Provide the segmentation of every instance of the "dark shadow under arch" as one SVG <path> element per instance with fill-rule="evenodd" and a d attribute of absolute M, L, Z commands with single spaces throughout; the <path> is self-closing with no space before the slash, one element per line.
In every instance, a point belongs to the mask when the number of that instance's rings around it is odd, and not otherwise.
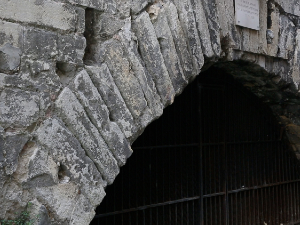
<path fill-rule="evenodd" d="M 279 125 L 271 110 L 255 96 L 238 83 L 228 74 L 217 68 L 212 68 L 198 76 L 194 82 L 187 87 L 183 94 L 176 98 L 175 103 L 165 110 L 163 116 L 148 127 L 143 134 L 133 145 L 134 153 L 113 184 L 106 189 L 107 195 L 97 210 L 97 215 L 92 223 L 104 225 L 123 224 L 137 225 L 148 224 L 170 224 L 174 225 L 181 224 L 212 224 L 216 225 L 227 224 L 238 225 L 251 224 L 294 224 L 300 221 L 300 166 L 285 137 L 284 130 Z"/>

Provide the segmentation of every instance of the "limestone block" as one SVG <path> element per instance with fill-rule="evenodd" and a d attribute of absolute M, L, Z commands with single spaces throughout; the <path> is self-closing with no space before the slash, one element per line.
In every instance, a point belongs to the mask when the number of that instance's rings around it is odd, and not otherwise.
<path fill-rule="evenodd" d="M 96 127 L 92 124 L 87 115 L 83 107 L 79 102 L 76 97 L 69 88 L 65 88 L 61 93 L 58 98 L 56 102 L 56 106 L 59 114 L 68 127 L 74 134 L 78 139 L 84 148 L 88 156 L 91 158 L 106 181 L 110 184 L 113 182 L 116 176 L 119 172 L 119 168 L 117 162 L 112 154 L 109 149 L 107 145 L 99 133 Z"/>
<path fill-rule="evenodd" d="M 20 61 L 21 50 L 20 49 L 15 47 L 10 44 L 6 43 L 3 47 L 0 48 L 0 71 L 2 72 L 6 72 L 8 73 L 17 71 L 19 69 Z"/>
<path fill-rule="evenodd" d="M 16 171 L 18 164 L 19 155 L 24 146 L 29 139 L 29 136 L 25 134 L 16 134 L 7 132 L 5 133 L 0 133 L 0 169 L 4 168 L 6 175 L 11 175 Z"/>
<path fill-rule="evenodd" d="M 128 48 L 128 55 L 132 69 L 135 75 L 139 82 L 141 89 L 142 89 L 146 99 L 148 107 L 151 109 L 153 117 L 151 120 L 156 119 L 162 115 L 163 111 L 163 106 L 161 102 L 160 96 L 159 96 L 153 80 L 149 73 L 146 69 L 140 56 L 138 52 L 138 48 L 135 42 L 133 40 Z"/>
<path fill-rule="evenodd" d="M 208 58 L 212 58 L 214 56 L 214 52 L 212 48 L 211 39 L 209 29 L 205 12 L 203 5 L 201 0 L 191 0 L 192 3 L 195 16 L 195 19 L 199 35 L 201 42 L 203 55 Z"/>
<path fill-rule="evenodd" d="M 22 43 L 23 28 L 22 26 L 16 23 L 13 23 L 0 20 L 0 45 L 1 47 L 7 43 L 17 48 L 21 48 L 23 41 Z"/>
<path fill-rule="evenodd" d="M 50 170 L 41 164 L 43 161 L 46 166 L 48 164 L 47 159 L 49 157 L 36 157 L 39 155 L 47 155 L 51 156 L 56 164 L 60 166 L 60 171 L 58 171 L 59 181 L 61 183 L 67 179 L 62 176 L 67 176 L 70 178 L 70 182 L 77 182 L 83 194 L 87 196 L 92 206 L 98 205 L 102 200 L 105 195 L 104 188 L 106 186 L 106 182 L 102 180 L 101 175 L 94 164 L 89 157 L 87 157 L 78 140 L 74 136 L 62 123 L 62 122 L 56 119 L 47 119 L 36 132 L 36 136 L 39 143 L 45 147 L 45 149 L 35 153 L 31 158 L 29 166 L 30 175 L 34 171 L 34 167 L 38 167 L 35 165 L 40 165 L 40 168 L 46 171 Z"/>
<path fill-rule="evenodd" d="M 80 194 L 79 190 L 75 183 L 64 183 L 60 184 L 50 187 L 37 187 L 35 190 L 35 194 L 36 196 L 47 209 L 52 213 L 52 217 L 54 217 L 58 224 L 67 224 L 80 225 L 85 224 L 92 219 L 95 214 L 95 212 L 93 208 L 90 204 L 86 197 Z"/>
<path fill-rule="evenodd" d="M 102 64 L 101 67 L 97 67 L 89 66 L 86 67 L 87 71 L 101 96 L 109 110 L 111 121 L 116 122 L 127 138 L 131 139 L 136 134 L 138 129 L 139 129 L 125 103 L 116 85 L 115 84 L 111 74 L 106 64 Z"/>
<path fill-rule="evenodd" d="M 208 25 L 208 29 L 210 33 L 210 36 L 212 48 L 214 52 L 215 56 L 219 57 L 221 52 L 220 33 L 220 25 L 217 8 L 216 0 L 211 0 L 209 1 L 205 0 L 200 0 L 202 1 L 203 9 L 204 9 Z"/>
<path fill-rule="evenodd" d="M 164 61 L 168 71 L 174 89 L 176 94 L 180 94 L 185 86 L 186 86 L 188 81 L 186 80 L 180 61 L 178 56 L 176 50 L 171 31 L 168 25 L 165 9 L 163 7 L 157 11 L 159 12 L 156 18 L 151 20 L 153 24 L 160 46 L 161 52 L 164 58 Z M 157 7 L 159 6 L 153 5 L 150 7 Z"/>
<path fill-rule="evenodd" d="M 34 148 L 33 154 L 30 156 L 28 164 L 28 174 L 27 176 L 22 183 L 23 187 L 28 188 L 41 187 L 45 187 L 52 186 L 58 183 L 59 183 L 58 174 L 59 167 L 58 166 L 53 160 L 51 155 L 49 155 L 49 151 L 44 147 L 42 147 L 38 145 L 37 144 Z"/>
<path fill-rule="evenodd" d="M 24 38 L 23 53 L 27 55 L 27 57 L 28 57 L 32 59 L 40 59 L 38 60 L 45 59 L 50 59 L 56 57 L 58 53 L 57 44 L 57 42 L 58 34 L 57 34 L 53 32 L 46 31 L 32 28 L 29 28 L 24 30 Z"/>
<path fill-rule="evenodd" d="M 164 61 L 163 57 L 160 51 L 160 47 L 156 36 L 154 28 L 150 20 L 148 13 L 142 12 L 133 22 L 133 30 L 137 37 L 139 44 L 139 48 L 147 69 L 153 78 L 157 89 L 162 101 L 163 105 L 166 106 L 170 104 L 174 101 L 175 92 L 167 70 Z"/>
<path fill-rule="evenodd" d="M 116 4 L 115 0 L 67 0 L 68 2 L 76 4 L 90 8 L 96 9 L 102 12 L 104 11 L 106 12 L 115 13 L 116 9 Z"/>
<path fill-rule="evenodd" d="M 297 29 L 296 38 L 295 48 L 293 58 L 291 61 L 291 75 L 294 83 L 298 86 L 300 82 L 300 29 Z"/>
<path fill-rule="evenodd" d="M 40 102 L 38 94 L 34 92 L 25 91 L 18 89 L 5 89 L 0 96 L 0 124 L 5 128 L 10 127 L 25 127 L 29 126 L 38 120 L 40 111 L 39 106 L 39 102 Z"/>
<path fill-rule="evenodd" d="M 86 42 L 85 38 L 83 36 L 75 35 L 60 35 L 59 34 L 57 43 L 58 55 L 57 60 L 61 62 L 66 62 L 78 64 L 82 64 L 84 55 L 85 54 Z"/>
<path fill-rule="evenodd" d="M 284 15 L 280 15 L 280 26 L 279 37 L 278 50 L 278 54 L 277 56 L 281 58 L 287 59 L 289 58 L 289 54 L 294 50 L 295 39 L 296 29 L 294 24 L 288 17 Z"/>
<path fill-rule="evenodd" d="M 132 0 L 131 7 L 131 11 L 133 14 L 137 14 L 147 6 L 149 2 L 149 0 Z"/>
<path fill-rule="evenodd" d="M 240 36 L 235 25 L 235 20 L 234 15 L 235 17 L 234 10 L 234 4 L 233 6 L 234 1 L 230 0 L 216 0 L 216 3 L 218 14 L 220 26 L 220 34 L 221 42 L 224 46 L 225 43 L 229 48 L 233 47 L 236 49 L 240 49 Z"/>
<path fill-rule="evenodd" d="M 179 18 L 176 6 L 171 2 L 168 3 L 164 5 L 166 15 L 168 19 L 168 24 L 172 33 L 173 40 L 177 51 L 178 56 L 180 60 L 186 79 L 188 80 L 192 79 L 195 75 L 199 75 L 194 71 L 193 70 L 192 57 L 189 51 L 184 32 L 182 28 L 181 24 L 178 18 Z"/>
<path fill-rule="evenodd" d="M 272 4 L 267 7 L 271 7 L 267 10 L 271 10 L 270 19 L 272 24 L 271 25 L 267 31 L 268 32 L 272 32 L 272 38 L 268 43 L 268 49 L 267 54 L 274 57 L 277 56 L 278 50 L 279 33 L 280 25 L 280 14 L 279 9 Z M 267 36 L 268 38 L 268 34 L 267 32 Z"/>
<path fill-rule="evenodd" d="M 8 0 L 0 0 L 0 18 L 4 19 L 29 23 L 60 29 L 66 31 L 74 31 L 76 26 L 77 15 L 73 6 L 48 0 L 39 1 L 33 0 L 21 0 L 23 1 L 15 0 L 6 1 Z"/>
<path fill-rule="evenodd" d="M 86 26 L 85 22 L 86 20 L 85 16 L 86 10 L 84 8 L 80 7 L 77 7 L 76 6 L 75 11 L 77 15 L 77 19 L 76 28 L 75 32 L 79 34 L 83 35 L 85 31 L 85 24 Z"/>
<path fill-rule="evenodd" d="M 101 47 L 101 51 L 103 59 L 110 71 L 115 83 L 119 90 L 127 106 L 131 113 L 134 118 L 138 118 L 143 112 L 147 106 L 147 103 L 145 99 L 142 91 L 136 78 L 130 69 L 130 65 L 126 55 L 120 42 L 115 40 L 109 41 L 104 43 Z"/>
<path fill-rule="evenodd" d="M 94 34 L 96 38 L 99 34 L 99 37 L 106 38 L 111 37 L 120 30 L 124 25 L 125 21 L 118 18 L 119 17 L 110 13 L 103 13 L 99 14 L 96 14 L 93 22 L 94 22 L 93 28 L 95 33 Z"/>
<path fill-rule="evenodd" d="M 97 89 L 93 84 L 89 76 L 85 70 L 83 70 L 75 77 L 74 84 L 75 93 L 80 101 L 84 107 L 89 117 L 93 123 L 98 129 L 100 133 L 118 161 L 120 166 L 124 165 L 132 153 L 132 151 L 129 143 L 117 124 L 110 121 L 109 117 L 109 113 L 108 109 L 99 93 Z"/>
<path fill-rule="evenodd" d="M 194 69 L 193 73 L 194 75 L 198 75 L 199 74 L 204 63 L 204 58 L 200 39 L 194 14 L 193 7 L 190 0 L 175 0 L 174 2 L 177 8 L 177 10 L 180 22 L 182 27 L 185 34 L 185 38 L 187 41 L 188 46 L 190 53 L 192 57 L 192 62 Z"/>
<path fill-rule="evenodd" d="M 281 6 L 286 13 L 292 14 L 298 16 L 300 16 L 300 4 L 298 0 L 275 0 L 275 2 Z"/>

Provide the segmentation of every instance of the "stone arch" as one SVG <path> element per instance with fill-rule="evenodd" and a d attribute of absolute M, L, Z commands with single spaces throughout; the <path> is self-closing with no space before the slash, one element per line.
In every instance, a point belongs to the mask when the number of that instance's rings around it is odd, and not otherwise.
<path fill-rule="evenodd" d="M 16 215 L 12 212 L 24 210 L 28 201 L 33 203 L 32 214 L 40 214 L 41 224 L 87 224 L 94 217 L 94 209 L 101 201 L 105 194 L 104 188 L 111 183 L 132 152 L 130 145 L 140 135 L 147 125 L 160 116 L 163 111 L 195 76 L 216 62 L 220 62 L 216 66 L 237 71 L 242 63 L 253 73 L 241 77 L 237 74 L 237 79 L 241 78 L 256 93 L 267 100 L 278 101 L 273 107 L 291 131 L 290 135 L 296 149 L 298 149 L 298 110 L 297 101 L 299 78 L 299 24 L 298 11 L 293 7 L 294 1 L 281 1 L 277 0 L 260 3 L 261 13 L 261 28 L 259 32 L 235 26 L 234 21 L 233 1 L 225 0 L 208 1 L 204 0 L 166 1 L 135 0 L 131 2 L 110 0 L 106 1 L 80 0 L 53 1 L 47 0 L 42 2 L 29 0 L 21 6 L 17 0 L 0 2 L 0 8 L 7 9 L 1 18 L 0 67 L 0 139 L 0 197 L 1 203 L 0 218 L 10 218 Z M 273 74 L 260 78 L 255 76 L 258 70 L 263 74 Z M 283 103 L 287 103 L 291 98 L 295 103 L 287 104 L 286 108 L 282 108 Z M 263 72 L 253 65 L 259 65 L 269 73 Z M 225 64 L 220 63 L 240 60 L 238 64 L 233 63 Z M 268 96 L 269 91 L 273 91 L 276 95 Z M 25 16 L 23 9 L 32 16 Z M 269 88 L 269 79 L 274 81 Z M 273 22 L 268 25 L 267 18 Z"/>
<path fill-rule="evenodd" d="M 180 197 L 170 194 L 170 199 L 162 200 L 160 190 L 151 192 L 151 188 L 156 189 L 156 187 L 148 181 L 153 178 L 152 183 L 158 182 L 159 188 L 164 188 L 161 178 L 160 179 L 155 179 L 156 176 L 161 176 L 162 172 L 167 179 L 172 179 L 171 188 L 173 191 L 166 189 L 164 193 L 168 196 L 168 194 L 182 189 L 181 185 L 185 186 L 180 178 L 186 174 L 177 174 L 173 171 L 179 171 L 181 166 L 185 168 L 185 172 L 187 167 L 183 166 L 186 161 L 181 162 L 180 160 L 177 161 L 172 157 L 171 164 L 167 157 L 171 157 L 173 153 L 170 153 L 184 145 L 182 153 L 180 150 L 173 154 L 181 154 L 179 158 L 183 157 L 183 155 L 192 152 L 192 147 L 196 148 L 196 151 L 200 151 L 199 147 L 200 143 L 199 138 L 200 134 L 196 132 L 197 129 L 201 129 L 195 120 L 198 116 L 193 115 L 198 113 L 197 92 L 195 88 L 195 81 L 187 86 L 188 92 L 183 91 L 184 99 L 183 96 L 179 96 L 181 109 L 175 99 L 174 106 L 172 105 L 167 109 L 169 118 L 164 115 L 162 116 L 164 120 L 155 121 L 156 125 L 149 130 L 145 129 L 146 135 L 146 142 L 137 140 L 138 144 L 133 149 L 137 151 L 145 151 L 137 153 L 139 157 L 134 157 L 134 161 L 130 161 L 131 168 L 129 173 L 129 168 L 121 169 L 120 173 L 122 174 L 122 169 L 125 172 L 126 176 L 121 175 L 121 180 L 117 180 L 116 184 L 111 185 L 116 187 L 109 187 L 107 194 L 110 194 L 107 199 L 103 201 L 103 207 L 101 204 L 97 212 L 98 215 L 93 224 L 100 223 L 109 224 L 115 219 L 116 223 L 128 223 L 137 224 L 142 223 L 143 219 L 140 218 L 146 218 L 146 224 L 148 224 L 149 220 L 157 221 L 158 217 L 160 220 L 163 215 L 169 219 L 168 211 L 175 208 L 170 209 L 167 205 L 177 205 L 176 200 L 183 200 L 183 202 L 192 202 L 198 197 L 199 193 L 192 196 L 182 196 Z M 241 95 L 247 96 L 250 94 L 238 86 L 242 84 L 252 94 L 254 93 L 261 101 L 260 103 L 255 97 L 243 98 L 250 101 L 249 105 L 253 106 L 255 111 L 262 116 L 272 124 L 276 126 L 277 124 L 281 127 L 281 131 L 277 133 L 279 138 L 280 135 L 280 139 L 286 140 L 286 134 L 294 151 L 289 153 L 297 155 L 299 154 L 296 148 L 295 143 L 291 135 L 293 135 L 288 128 L 290 126 L 298 126 L 294 124 L 287 125 L 282 117 L 286 116 L 290 104 L 294 104 L 292 99 L 288 100 L 284 103 L 273 98 L 275 93 L 269 93 L 274 91 L 279 95 L 284 95 L 286 84 L 281 84 L 284 86 L 272 86 L 274 75 L 268 73 L 260 67 L 251 63 L 243 61 L 237 62 L 227 62 L 217 63 L 211 66 L 208 70 L 210 70 L 209 75 L 212 75 L 215 82 L 219 81 L 218 85 L 223 84 L 223 82 L 230 83 L 227 87 L 236 88 L 235 95 L 239 89 Z M 150 170 L 155 174 L 154 178 L 149 176 L 148 163 L 154 166 L 156 163 L 160 164 L 159 169 L 160 172 L 155 172 L 157 169 Z M 167 213 L 164 215 L 161 209 L 163 205 L 166 206 Z M 155 194 L 157 194 L 159 200 L 153 200 L 150 196 Z M 221 116 L 220 118 L 215 117 L 215 121 L 219 121 L 226 118 Z M 193 177 L 190 173 L 186 176 L 198 180 L 197 176 Z M 181 131 L 183 136 L 183 142 L 179 142 Z M 166 223 L 175 224 L 173 219 L 171 223 L 167 218 Z M 208 124 L 213 124 L 213 119 L 209 119 Z M 218 91 L 221 92 L 222 88 L 213 87 Z M 201 73 L 196 79 L 199 81 L 202 75 Z M 215 94 L 210 99 L 210 101 L 214 101 Z M 181 205 L 178 203 L 178 210 L 182 213 L 180 210 Z M 271 220 L 264 218 L 264 219 L 272 224 Z M 163 151 L 169 152 L 169 154 L 162 154 Z M 222 107 L 218 108 L 214 105 L 214 109 L 222 109 Z M 152 157 L 152 161 L 146 159 L 145 158 Z M 206 74 L 206 80 L 208 77 L 206 71 L 202 72 Z M 199 154 L 197 157 L 193 151 L 194 157 L 199 158 Z M 148 191 L 139 191 L 140 188 Z M 228 103 L 234 104 L 229 99 Z M 212 224 L 220 224 L 216 222 L 212 222 Z M 128 201 L 133 204 L 127 205 Z M 220 115 L 220 114 L 217 113 L 213 116 Z M 165 128 L 165 126 L 170 126 L 170 128 Z M 262 136 L 260 140 L 265 140 Z M 146 171 L 144 176 L 142 171 Z M 233 113 L 232 108 L 229 112 Z M 165 163 L 169 166 L 164 167 Z M 194 220 L 198 221 L 197 216 Z M 243 103 L 247 105 L 248 101 Z M 185 122 L 176 122 L 181 120 Z M 233 123 L 235 121 L 228 119 Z M 157 209 L 159 213 L 157 218 Z M 169 168 L 170 165 L 175 167 Z M 217 76 L 213 76 L 214 72 Z M 218 100 L 215 102 L 223 102 Z M 275 117 L 269 116 L 273 114 Z M 243 128 L 247 130 L 247 126 Z M 252 128 L 254 133 L 256 130 Z M 230 132 L 234 132 L 233 128 Z M 259 135 L 252 140 L 258 138 Z M 287 146 L 288 150 L 291 146 Z M 295 156 L 292 160 L 296 160 Z M 233 159 L 231 163 L 235 163 Z M 163 221 L 159 220 L 159 224 Z M 153 150 L 153 153 L 148 153 Z M 187 117 L 190 119 L 183 119 Z M 174 181 L 179 180 L 178 183 Z M 205 105 L 201 106 L 205 108 Z M 263 157 L 261 160 L 265 160 Z M 106 217 L 107 219 L 106 223 L 105 222 Z M 178 113 L 175 112 L 176 109 Z M 190 124 L 186 126 L 185 124 Z M 248 221 L 250 220 L 248 216 Z"/>

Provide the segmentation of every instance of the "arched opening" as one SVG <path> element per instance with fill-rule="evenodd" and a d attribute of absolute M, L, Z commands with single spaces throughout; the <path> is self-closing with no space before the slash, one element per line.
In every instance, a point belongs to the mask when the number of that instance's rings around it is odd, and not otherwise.
<path fill-rule="evenodd" d="M 106 188 L 107 195 L 97 210 L 97 214 L 92 224 L 110 225 L 117 224 L 128 224 L 132 225 L 153 224 L 219 225 L 256 224 L 270 225 L 287 224 L 296 224 L 300 222 L 300 168 L 299 162 L 291 150 L 284 131 L 278 123 L 271 110 L 256 97 L 241 85 L 235 82 L 231 76 L 216 68 L 212 68 L 201 74 L 197 78 L 176 100 L 174 104 L 166 109 L 163 116 L 148 127 L 143 134 L 133 145 L 134 154 L 130 158 L 113 185 Z"/>

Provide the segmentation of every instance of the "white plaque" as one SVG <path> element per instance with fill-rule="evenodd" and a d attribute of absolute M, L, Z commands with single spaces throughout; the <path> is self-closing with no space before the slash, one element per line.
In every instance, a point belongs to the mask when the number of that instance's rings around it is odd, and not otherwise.
<path fill-rule="evenodd" d="M 258 30 L 260 29 L 259 24 L 259 0 L 235 0 L 235 13 L 236 25 L 242 26 L 245 27 L 256 30 Z"/>

